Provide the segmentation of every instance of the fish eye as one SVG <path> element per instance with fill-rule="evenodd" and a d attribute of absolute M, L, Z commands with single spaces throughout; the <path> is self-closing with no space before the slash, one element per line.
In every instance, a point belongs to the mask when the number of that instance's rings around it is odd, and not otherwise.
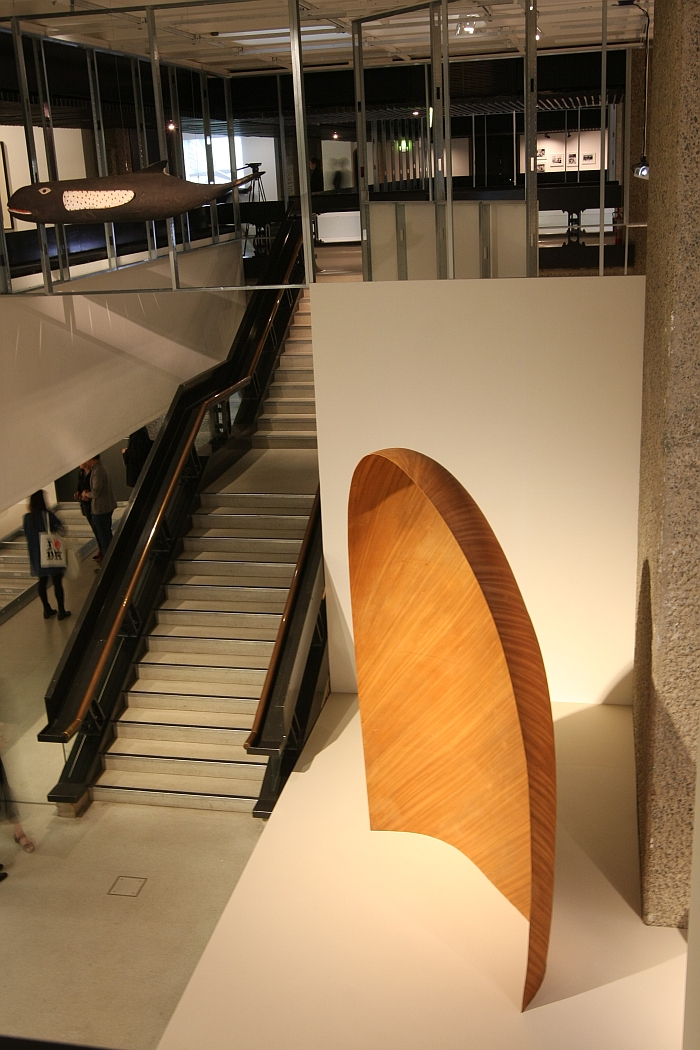
<path fill-rule="evenodd" d="M 39 188 L 39 194 L 45 195 L 51 192 L 51 189 L 48 187 L 43 187 Z"/>

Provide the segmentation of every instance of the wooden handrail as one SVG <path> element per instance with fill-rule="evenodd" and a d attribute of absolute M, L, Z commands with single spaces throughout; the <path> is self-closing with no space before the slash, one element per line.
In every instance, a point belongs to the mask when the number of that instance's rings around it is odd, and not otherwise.
<path fill-rule="evenodd" d="M 161 524 L 207 410 L 209 406 L 249 384 L 253 376 L 285 290 L 280 289 L 263 332 L 258 341 L 255 352 L 246 376 L 236 383 L 203 400 L 200 406 L 147 539 L 116 614 L 75 716 L 63 733 L 65 741 L 69 740 L 79 729 L 86 716 L 93 699 L 96 687 L 107 665 L 115 642 Z M 282 283 L 287 283 L 297 259 L 299 248 L 302 242 L 300 237 Z"/>
<path fill-rule="evenodd" d="M 282 651 L 289 629 L 296 602 L 301 579 L 308 555 L 315 526 L 320 513 L 320 490 L 318 487 L 311 510 L 281 620 L 250 734 L 244 744 L 246 750 L 255 746 L 259 738 L 263 723 L 267 713 Z"/>

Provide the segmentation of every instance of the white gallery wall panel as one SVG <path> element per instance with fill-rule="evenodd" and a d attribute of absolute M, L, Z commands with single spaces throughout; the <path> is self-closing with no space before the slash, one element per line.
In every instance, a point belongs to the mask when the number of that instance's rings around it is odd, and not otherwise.
<path fill-rule="evenodd" d="M 644 305 L 644 277 L 528 279 L 314 285 L 311 293 L 320 469 L 329 612 L 332 684 L 334 691 L 355 691 L 347 551 L 347 502 L 352 472 L 362 456 L 384 447 L 403 446 L 431 456 L 453 473 L 476 500 L 490 522 L 512 566 L 540 640 L 553 700 L 589 703 L 630 701 L 634 636 L 637 515 Z"/>
<path fill-rule="evenodd" d="M 226 356 L 243 313 L 245 293 L 195 292 L 152 292 L 147 288 L 169 284 L 169 262 L 166 258 L 73 282 L 85 294 L 76 297 L 14 295 L 3 300 L 0 334 L 0 457 L 4 465 L 0 480 L 0 512 L 70 471 L 86 458 L 100 452 L 166 411 L 179 384 L 208 368 Z M 192 286 L 240 282 L 243 274 L 239 241 L 180 255 L 181 282 Z M 115 288 L 141 288 L 141 292 L 121 295 L 100 295 L 100 289 Z"/>

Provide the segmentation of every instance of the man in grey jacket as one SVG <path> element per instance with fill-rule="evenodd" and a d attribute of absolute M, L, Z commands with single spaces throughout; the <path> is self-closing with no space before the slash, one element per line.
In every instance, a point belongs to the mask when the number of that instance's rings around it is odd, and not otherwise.
<path fill-rule="evenodd" d="M 100 556 L 104 557 L 112 538 L 112 514 L 117 505 L 112 489 L 110 477 L 106 469 L 102 464 L 99 455 L 87 461 L 84 466 L 90 473 L 90 490 L 82 493 L 81 498 L 85 500 L 89 499 L 91 503 L 92 526 L 96 536 L 100 550 Z"/>

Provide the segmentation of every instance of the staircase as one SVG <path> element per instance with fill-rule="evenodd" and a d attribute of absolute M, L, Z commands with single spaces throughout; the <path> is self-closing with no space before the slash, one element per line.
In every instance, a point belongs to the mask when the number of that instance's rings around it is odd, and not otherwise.
<path fill-rule="evenodd" d="M 311 329 L 310 305 L 307 291 L 297 307 L 263 412 L 259 419 L 257 432 L 253 439 L 253 448 L 317 448 Z"/>
<path fill-rule="evenodd" d="M 31 577 L 26 541 L 23 530 L 19 529 L 0 542 L 0 624 L 8 619 L 37 595 L 37 579 Z M 96 549 L 94 535 L 77 502 L 60 503 L 53 509 L 66 528 L 66 537 L 72 550 L 81 561 Z M 113 515 L 113 520 L 116 525 L 126 505 L 122 501 Z"/>
<path fill-rule="evenodd" d="M 243 746 L 253 722 L 314 497 L 316 485 L 315 416 L 308 302 L 302 300 L 297 308 L 251 452 L 203 493 L 166 588 L 166 596 L 156 613 L 156 623 L 147 638 L 147 650 L 134 667 L 135 678 L 126 696 L 127 705 L 114 724 L 115 737 L 103 757 L 104 770 L 91 791 L 94 800 L 251 812 L 259 795 L 268 759 L 248 755 Z M 268 421 L 285 420 L 283 429 L 268 428 Z M 289 425 L 289 420 L 305 422 L 302 429 Z"/>

